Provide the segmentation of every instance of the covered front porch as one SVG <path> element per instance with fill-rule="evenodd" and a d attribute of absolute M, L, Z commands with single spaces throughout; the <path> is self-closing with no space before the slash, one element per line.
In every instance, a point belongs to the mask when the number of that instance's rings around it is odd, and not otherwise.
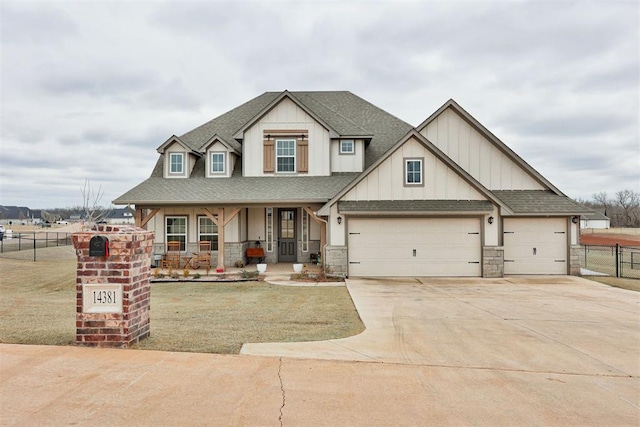
<path fill-rule="evenodd" d="M 200 241 L 211 241 L 210 261 L 211 271 L 226 272 L 232 269 L 245 269 L 249 266 L 257 264 L 259 258 L 247 256 L 247 249 L 259 248 L 264 255 L 263 262 L 269 265 L 291 265 L 296 262 L 307 265 L 322 264 L 324 260 L 323 251 L 326 246 L 327 223 L 325 219 L 319 217 L 314 213 L 322 206 L 318 204 L 282 204 L 273 206 L 259 205 L 229 206 L 188 206 L 136 207 L 136 225 L 156 233 L 153 251 L 153 259 L 157 262 L 165 258 L 168 250 L 168 242 L 179 242 L 181 260 L 178 269 L 192 269 L 190 258 L 199 253 Z"/>

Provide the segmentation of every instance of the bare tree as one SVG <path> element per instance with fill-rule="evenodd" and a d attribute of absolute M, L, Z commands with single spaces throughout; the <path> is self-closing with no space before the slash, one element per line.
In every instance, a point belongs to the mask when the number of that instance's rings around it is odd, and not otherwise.
<path fill-rule="evenodd" d="M 632 227 L 640 225 L 640 214 L 638 210 L 640 206 L 640 193 L 630 190 L 621 190 L 616 193 L 617 203 L 621 209 L 621 215 L 623 219 L 623 224 L 627 227 Z"/>
<path fill-rule="evenodd" d="M 89 180 L 85 179 L 84 185 L 81 191 L 83 201 L 82 210 L 85 216 L 84 220 L 87 225 L 91 226 L 107 217 L 111 209 L 106 209 L 101 206 L 101 201 L 104 195 L 104 191 L 100 185 L 97 190 L 92 187 Z"/>
<path fill-rule="evenodd" d="M 612 201 L 609 198 L 607 192 L 600 192 L 593 195 L 593 199 L 596 205 L 600 205 L 604 207 L 604 212 L 606 216 L 608 210 L 610 215 L 611 213 L 609 209 Z"/>

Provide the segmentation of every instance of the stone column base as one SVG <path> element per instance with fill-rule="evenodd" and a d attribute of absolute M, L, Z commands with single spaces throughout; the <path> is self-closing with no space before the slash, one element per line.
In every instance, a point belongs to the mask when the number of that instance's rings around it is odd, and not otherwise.
<path fill-rule="evenodd" d="M 487 246 L 483 247 L 482 266 L 483 278 L 500 278 L 504 276 L 504 251 L 503 247 Z"/>

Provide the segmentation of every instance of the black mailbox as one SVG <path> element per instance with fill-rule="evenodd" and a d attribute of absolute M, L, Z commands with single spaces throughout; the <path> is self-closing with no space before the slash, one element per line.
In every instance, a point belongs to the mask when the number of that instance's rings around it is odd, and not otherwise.
<path fill-rule="evenodd" d="M 91 238 L 89 246 L 89 255 L 97 257 L 109 257 L 109 239 L 103 236 L 95 236 Z"/>

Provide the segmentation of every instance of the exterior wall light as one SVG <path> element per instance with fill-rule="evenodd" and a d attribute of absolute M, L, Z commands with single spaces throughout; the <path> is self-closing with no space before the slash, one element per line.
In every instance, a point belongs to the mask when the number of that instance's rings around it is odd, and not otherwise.
<path fill-rule="evenodd" d="M 491 224 L 493 224 L 494 220 L 494 217 L 492 216 L 491 215 L 488 219 L 488 223 Z"/>
<path fill-rule="evenodd" d="M 573 222 L 571 223 L 577 224 L 579 221 L 579 217 L 577 216 L 573 216 L 571 220 Z"/>
<path fill-rule="evenodd" d="M 341 216 L 338 216 L 337 219 L 337 223 L 340 224 L 342 223 L 342 219 Z"/>

